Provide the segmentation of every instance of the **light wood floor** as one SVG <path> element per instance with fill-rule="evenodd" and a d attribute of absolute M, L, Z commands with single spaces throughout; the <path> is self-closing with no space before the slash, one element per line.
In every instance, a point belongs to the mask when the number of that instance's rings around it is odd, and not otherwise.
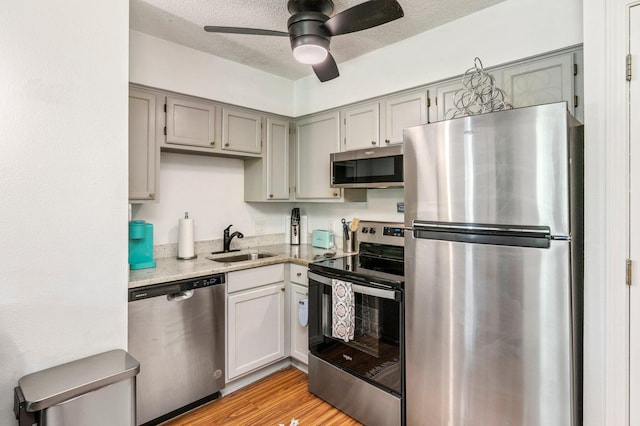
<path fill-rule="evenodd" d="M 300 426 L 339 426 L 357 426 L 361 424 L 322 400 L 309 393 L 307 389 L 307 375 L 294 367 L 289 367 L 268 377 L 163 424 L 165 426 L 246 425 L 277 426 L 281 424 L 289 426 L 292 419 L 297 419 Z"/>

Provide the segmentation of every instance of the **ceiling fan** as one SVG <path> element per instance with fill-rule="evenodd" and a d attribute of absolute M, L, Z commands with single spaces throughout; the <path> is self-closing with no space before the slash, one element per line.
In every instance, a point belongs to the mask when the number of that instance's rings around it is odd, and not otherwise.
<path fill-rule="evenodd" d="M 299 62 L 312 65 L 313 70 L 322 83 L 340 76 L 336 63 L 329 50 L 329 45 L 331 37 L 363 30 L 378 26 L 402 17 L 404 13 L 399 3 L 395 0 L 370 0 L 345 10 L 332 17 L 328 16 L 333 12 L 334 4 L 332 0 L 288 0 L 288 10 L 291 15 L 288 21 L 288 32 L 259 29 L 235 27 L 204 26 L 206 32 L 279 36 L 289 36 L 294 56 Z"/>

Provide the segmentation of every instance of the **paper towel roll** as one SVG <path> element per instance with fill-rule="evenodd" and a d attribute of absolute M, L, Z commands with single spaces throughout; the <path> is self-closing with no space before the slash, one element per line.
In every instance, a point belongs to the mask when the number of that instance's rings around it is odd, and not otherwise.
<path fill-rule="evenodd" d="M 308 299 L 303 299 L 299 301 L 298 310 L 298 316 L 300 325 L 303 327 L 307 326 L 308 320 Z"/>
<path fill-rule="evenodd" d="M 187 218 L 180 218 L 179 223 L 178 259 L 193 259 L 197 257 L 194 250 L 194 223 L 193 219 Z"/>

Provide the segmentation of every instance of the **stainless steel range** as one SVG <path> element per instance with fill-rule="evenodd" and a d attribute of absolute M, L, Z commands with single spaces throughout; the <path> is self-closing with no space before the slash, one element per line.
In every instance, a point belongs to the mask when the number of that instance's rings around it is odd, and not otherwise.
<path fill-rule="evenodd" d="M 386 426 L 403 424 L 404 406 L 404 227 L 401 223 L 361 221 L 357 234 L 359 253 L 354 255 L 309 264 L 309 391 L 368 426 L 382 425 Z"/>

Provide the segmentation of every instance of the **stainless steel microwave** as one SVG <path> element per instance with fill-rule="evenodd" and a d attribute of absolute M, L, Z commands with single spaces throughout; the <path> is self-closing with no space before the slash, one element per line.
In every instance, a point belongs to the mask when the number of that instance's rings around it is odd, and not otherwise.
<path fill-rule="evenodd" d="M 403 144 L 382 147 L 349 151 L 330 154 L 331 174 L 331 186 L 346 188 L 375 188 L 398 187 L 404 186 L 403 163 Z"/>

